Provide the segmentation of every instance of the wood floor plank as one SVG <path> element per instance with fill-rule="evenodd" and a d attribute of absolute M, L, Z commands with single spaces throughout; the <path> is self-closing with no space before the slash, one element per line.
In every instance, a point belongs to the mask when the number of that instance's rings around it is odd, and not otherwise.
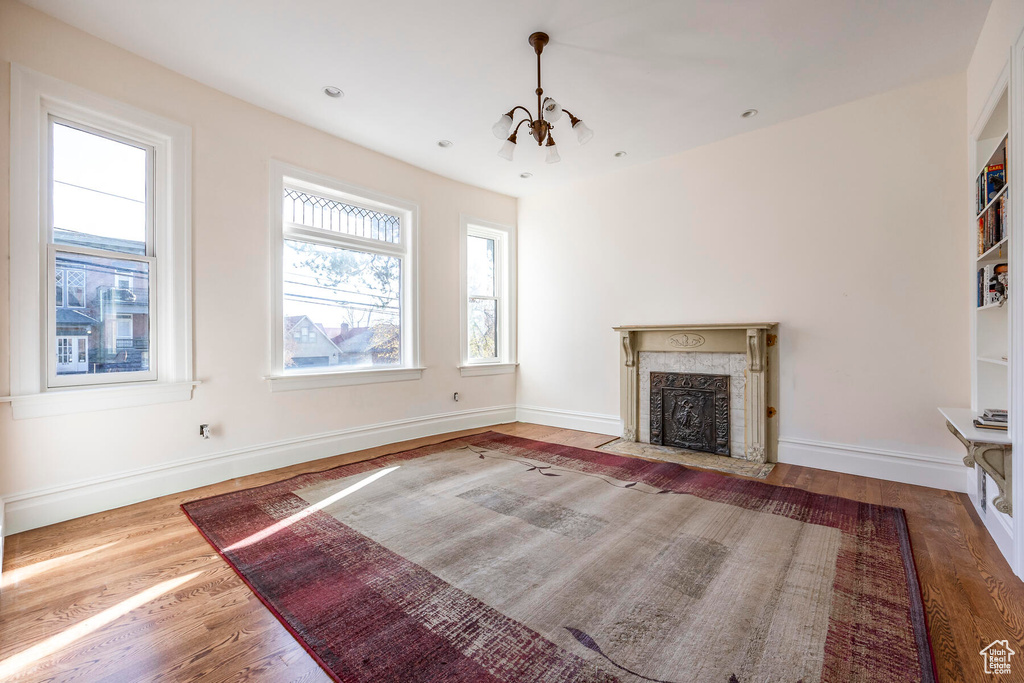
<path fill-rule="evenodd" d="M 474 429 L 364 450 L 235 479 L 15 535 L 5 538 L 3 585 L 0 594 L 0 661 L 41 643 L 165 580 L 197 573 L 193 579 L 39 659 L 10 679 L 17 681 L 153 681 L 286 681 L 320 683 L 330 679 L 191 525 L 178 508 L 182 502 L 260 485 L 482 431 Z M 1024 645 L 1024 584 L 1013 575 L 965 495 L 779 463 L 765 482 L 905 509 L 940 679 L 943 683 L 985 681 L 978 652 L 987 643 L 1003 637 Z M 514 422 L 490 429 L 527 438 L 592 449 L 610 440 L 610 436 Z"/>

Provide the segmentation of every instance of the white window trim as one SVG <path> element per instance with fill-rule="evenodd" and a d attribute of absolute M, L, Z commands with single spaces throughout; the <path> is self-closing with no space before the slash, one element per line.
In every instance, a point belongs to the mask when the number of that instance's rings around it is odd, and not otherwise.
<path fill-rule="evenodd" d="M 419 346 L 418 267 L 418 205 L 413 203 L 340 181 L 331 177 L 272 160 L 270 166 L 269 209 L 271 269 L 271 369 L 265 377 L 273 392 L 413 380 L 421 379 L 424 368 L 420 365 Z M 341 199 L 347 203 L 389 213 L 400 212 L 403 218 L 400 245 L 370 240 L 366 245 L 376 251 L 389 252 L 402 256 L 402 351 L 403 365 L 399 367 L 322 370 L 284 372 L 283 251 L 285 226 L 281 209 L 285 184 Z M 289 225 L 289 231 L 313 242 L 322 231 L 306 227 Z M 345 237 L 357 250 L 360 237 Z"/>
<path fill-rule="evenodd" d="M 460 219 L 460 322 L 461 354 L 460 374 L 464 377 L 515 373 L 517 367 L 516 342 L 516 278 L 517 270 L 516 255 L 516 228 L 463 215 Z M 467 238 L 472 235 L 501 241 L 500 255 L 496 254 L 496 259 L 500 258 L 500 263 L 496 263 L 496 270 L 499 274 L 496 280 L 505 291 L 501 297 L 502 305 L 498 313 L 499 355 L 497 359 L 475 360 L 469 358 L 467 257 Z"/>
<path fill-rule="evenodd" d="M 191 128 L 12 63 L 11 76 L 10 326 L 11 378 L 10 395 L 0 400 L 12 402 L 14 419 L 54 415 L 191 399 L 194 385 L 192 353 L 191 230 Z M 43 362 L 48 349 L 46 303 L 54 282 L 48 279 L 49 205 L 48 191 L 49 123 L 50 116 L 88 126 L 146 144 L 153 149 L 153 254 L 161 265 L 153 284 L 162 293 L 154 328 L 160 359 L 155 380 L 75 387 L 47 388 L 47 365 Z"/>

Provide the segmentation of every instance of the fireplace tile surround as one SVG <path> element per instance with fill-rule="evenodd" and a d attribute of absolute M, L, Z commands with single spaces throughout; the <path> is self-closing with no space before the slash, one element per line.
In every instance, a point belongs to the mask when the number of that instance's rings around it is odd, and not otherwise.
<path fill-rule="evenodd" d="M 639 370 L 639 397 L 638 441 L 650 444 L 650 426 L 651 419 L 650 406 L 650 376 L 651 372 L 693 373 L 730 376 L 730 455 L 744 454 L 744 394 L 746 363 L 746 354 L 695 352 L 688 353 L 666 352 L 642 352 L 638 354 Z"/>
<path fill-rule="evenodd" d="M 720 323 L 716 324 L 687 324 L 656 326 L 620 326 L 614 328 L 620 337 L 620 414 L 623 425 L 623 440 L 650 443 L 650 372 L 664 372 L 717 374 L 730 375 L 730 456 L 757 462 L 772 462 L 776 461 L 778 424 L 775 408 L 778 404 L 778 382 L 777 323 Z"/>

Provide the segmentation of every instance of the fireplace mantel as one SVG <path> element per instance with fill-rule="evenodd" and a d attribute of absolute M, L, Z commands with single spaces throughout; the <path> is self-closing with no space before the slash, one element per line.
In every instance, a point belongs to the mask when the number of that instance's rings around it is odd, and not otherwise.
<path fill-rule="evenodd" d="M 778 384 L 777 322 L 727 323 L 619 326 L 612 328 L 620 335 L 620 414 L 623 425 L 623 439 L 637 442 L 639 433 L 638 424 L 640 410 L 638 353 L 645 352 L 716 353 L 745 353 L 747 357 L 746 383 L 744 393 L 744 453 L 732 455 L 756 462 L 772 462 L 776 461 L 777 431 L 776 411 Z"/>

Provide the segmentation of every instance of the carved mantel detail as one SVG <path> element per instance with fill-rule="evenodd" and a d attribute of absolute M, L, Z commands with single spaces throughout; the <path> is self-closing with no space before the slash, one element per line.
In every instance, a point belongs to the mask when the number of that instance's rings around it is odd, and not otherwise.
<path fill-rule="evenodd" d="M 701 346 L 706 342 L 705 337 L 695 333 L 680 333 L 668 337 L 667 342 L 672 346 L 678 348 L 693 348 Z"/>
<path fill-rule="evenodd" d="M 613 328 L 620 334 L 620 410 L 624 439 L 634 441 L 639 438 L 639 356 L 640 352 L 709 353 L 743 353 L 748 357 L 744 391 L 744 452 L 733 451 L 732 456 L 758 462 L 774 461 L 776 453 L 777 433 L 775 413 L 769 409 L 769 398 L 777 398 L 777 368 L 776 323 L 729 323 L 702 325 L 625 326 Z"/>

